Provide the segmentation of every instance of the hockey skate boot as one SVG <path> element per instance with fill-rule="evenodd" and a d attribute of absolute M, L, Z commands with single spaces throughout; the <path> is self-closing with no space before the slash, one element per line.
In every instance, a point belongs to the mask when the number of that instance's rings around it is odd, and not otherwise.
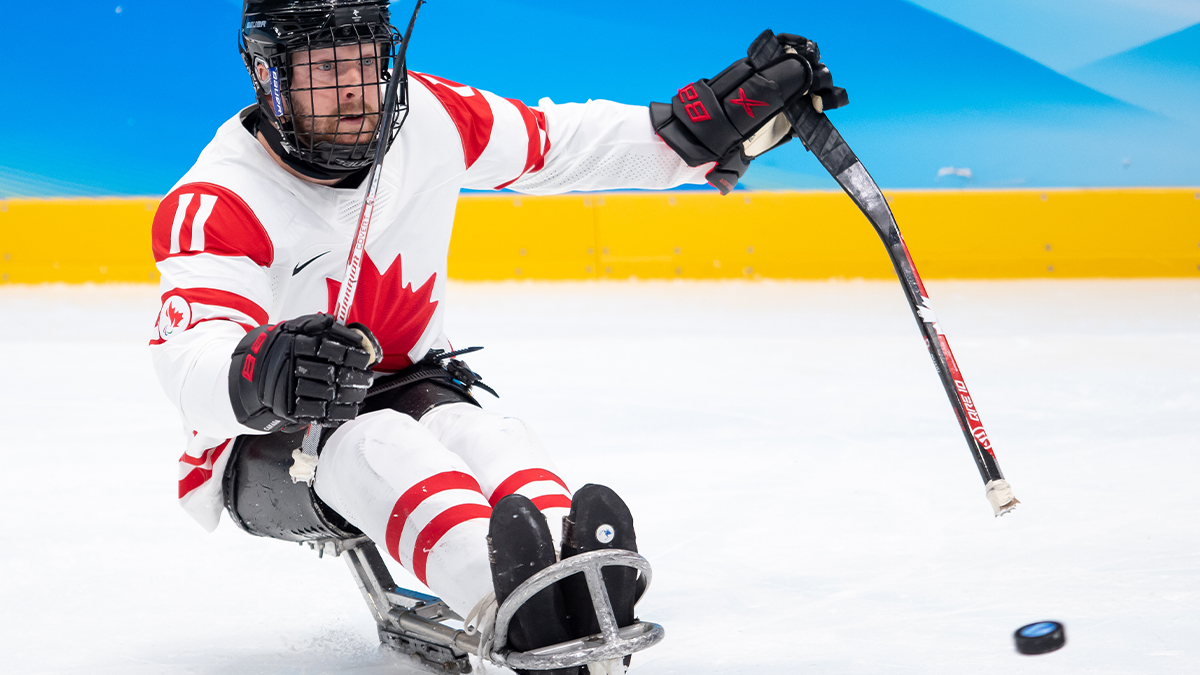
<path fill-rule="evenodd" d="M 609 487 L 589 483 L 574 493 L 570 514 L 563 523 L 562 560 L 584 553 L 607 549 L 616 549 L 637 552 L 636 539 L 631 513 L 621 498 Z M 634 606 L 644 589 L 645 581 L 633 567 L 609 566 L 601 571 L 617 625 L 622 628 L 635 623 Z M 597 614 L 584 575 L 578 574 L 560 581 L 567 610 L 567 625 L 573 637 L 585 637 L 600 632 Z M 630 664 L 630 655 L 614 663 L 590 664 L 591 673 L 620 673 Z"/>
<path fill-rule="evenodd" d="M 527 497 L 515 494 L 504 497 L 494 507 L 489 526 L 488 545 L 496 602 L 501 605 L 514 590 L 533 575 L 557 562 L 554 543 L 544 516 Z M 518 609 L 509 624 L 507 642 L 511 649 L 521 652 L 569 641 L 572 637 L 568 631 L 562 595 L 558 585 L 550 585 L 532 596 Z M 548 670 L 516 670 L 520 674 L 539 675 L 578 675 L 582 669 L 578 666 Z"/>

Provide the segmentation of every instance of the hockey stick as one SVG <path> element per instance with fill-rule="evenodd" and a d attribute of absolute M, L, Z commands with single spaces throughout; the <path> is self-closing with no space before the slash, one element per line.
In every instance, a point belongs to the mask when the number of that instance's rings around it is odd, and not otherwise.
<path fill-rule="evenodd" d="M 999 468 L 993 449 L 948 343 L 929 304 L 928 296 L 885 197 L 875 182 L 826 116 L 803 99 L 787 111 L 794 133 L 817 158 L 869 220 L 884 243 L 959 423 L 985 486 L 986 495 L 997 516 L 1005 515 L 1019 503 Z"/>
<path fill-rule="evenodd" d="M 403 37 L 399 54 L 395 57 L 385 92 L 383 111 L 378 128 L 380 135 L 367 181 L 368 187 L 363 203 L 337 301 L 335 312 L 336 322 L 345 324 L 353 301 L 360 274 L 364 252 L 381 176 L 381 168 L 389 144 L 384 139 L 384 134 L 390 133 L 398 101 L 399 81 L 407 78 L 406 63 L 406 53 L 418 13 L 425 0 L 417 1 Z M 322 426 L 314 423 L 307 428 L 300 453 L 293 453 L 294 462 L 289 472 L 294 482 L 304 481 L 310 484 L 314 477 Z"/>

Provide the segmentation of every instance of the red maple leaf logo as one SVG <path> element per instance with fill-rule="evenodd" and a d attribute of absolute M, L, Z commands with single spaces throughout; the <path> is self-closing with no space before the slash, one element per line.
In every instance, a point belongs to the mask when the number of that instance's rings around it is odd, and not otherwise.
<path fill-rule="evenodd" d="M 364 253 L 360 275 L 347 323 L 359 322 L 367 326 L 379 341 L 385 357 L 376 368 L 383 371 L 397 371 L 412 364 L 407 354 L 420 339 L 433 316 L 438 302 L 430 300 L 437 274 L 432 275 L 414 291 L 411 284 L 405 288 L 402 279 L 402 261 L 399 256 L 383 276 L 368 255 Z M 329 313 L 334 313 L 342 282 L 327 278 Z"/>
<path fill-rule="evenodd" d="M 753 107 L 765 106 L 769 105 L 765 102 L 748 99 L 745 94 L 743 88 L 739 88 L 739 98 L 731 99 L 730 98 L 729 103 L 742 106 L 747 114 L 752 118 L 754 118 Z"/>
<path fill-rule="evenodd" d="M 166 307 L 166 315 L 170 323 L 170 328 L 174 328 L 179 327 L 184 318 L 183 314 L 176 309 L 175 307 L 168 303 Z"/>

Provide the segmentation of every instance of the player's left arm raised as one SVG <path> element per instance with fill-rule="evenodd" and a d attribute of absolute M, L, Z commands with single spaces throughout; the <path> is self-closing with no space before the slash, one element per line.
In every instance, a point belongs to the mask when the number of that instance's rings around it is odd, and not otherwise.
<path fill-rule="evenodd" d="M 544 98 L 536 108 L 460 85 L 432 87 L 445 104 L 451 90 L 465 97 L 449 108 L 475 109 L 469 134 L 462 134 L 467 152 L 467 187 L 479 189 L 506 189 L 533 194 L 554 194 L 572 190 L 663 189 L 686 183 L 709 183 L 725 194 L 733 189 L 754 158 L 790 140 L 789 107 L 809 104 L 827 110 L 848 104 L 846 91 L 833 86 L 829 69 L 821 62 L 817 44 L 803 37 L 765 31 L 751 44 L 746 58 L 740 59 L 711 79 L 701 79 L 680 88 L 670 104 L 652 103 L 648 108 L 600 100 L 557 105 Z M 461 132 L 468 126 L 457 120 Z"/>
<path fill-rule="evenodd" d="M 789 141 L 792 137 L 789 111 L 796 106 L 814 105 L 818 111 L 829 110 L 849 104 L 845 90 L 834 86 L 829 69 L 820 60 L 820 52 L 815 42 L 793 34 L 777 34 L 767 29 L 748 47 L 747 58 L 736 61 L 713 78 L 698 80 L 681 88 L 669 103 L 650 103 L 650 113 L 655 131 L 690 166 L 697 167 L 716 162 L 706 175 L 706 180 L 725 195 L 734 188 L 754 158 Z"/>

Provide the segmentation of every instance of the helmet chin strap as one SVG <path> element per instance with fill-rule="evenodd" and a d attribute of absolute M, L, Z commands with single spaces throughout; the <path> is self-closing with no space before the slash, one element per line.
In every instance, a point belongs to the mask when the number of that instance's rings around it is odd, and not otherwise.
<path fill-rule="evenodd" d="M 262 134 L 266 140 L 268 145 L 278 158 L 291 168 L 302 175 L 317 180 L 338 180 L 347 178 L 356 173 L 364 171 L 366 167 L 358 168 L 335 169 L 314 165 L 303 161 L 296 158 L 287 151 L 283 145 L 280 133 L 273 124 L 263 122 L 263 116 L 261 110 L 255 110 L 254 132 Z"/>

